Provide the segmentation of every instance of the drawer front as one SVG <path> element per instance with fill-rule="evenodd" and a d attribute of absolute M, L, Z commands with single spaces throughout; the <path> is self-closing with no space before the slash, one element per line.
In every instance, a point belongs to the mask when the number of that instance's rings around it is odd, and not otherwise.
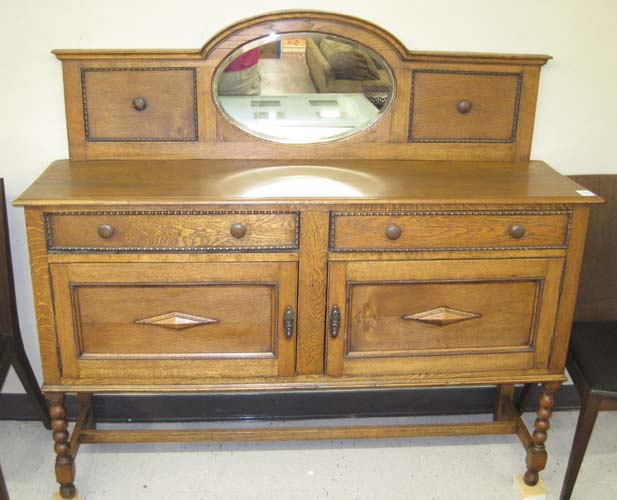
<path fill-rule="evenodd" d="M 409 142 L 439 142 L 450 143 L 463 142 L 496 143 L 514 143 L 516 139 L 523 73 L 440 70 L 424 70 L 418 69 L 412 71 L 412 97 L 410 113 Z"/>
<path fill-rule="evenodd" d="M 329 303 L 331 319 L 334 306 L 339 309 L 341 326 L 337 336 L 328 336 L 328 373 L 335 375 L 438 373 L 519 370 L 547 367 L 563 263 L 562 259 L 505 259 L 492 261 L 474 260 L 457 261 L 355 262 L 330 264 Z"/>
<path fill-rule="evenodd" d="M 571 212 L 567 210 L 522 211 L 430 211 L 379 213 L 332 213 L 331 219 L 330 247 L 332 251 L 406 251 L 455 250 L 536 249 L 563 249 L 567 248 Z"/>
<path fill-rule="evenodd" d="M 92 142 L 162 141 L 198 141 L 196 78 L 196 68 L 136 68 L 85 68 L 81 69 L 83 108 L 86 140 Z"/>
<path fill-rule="evenodd" d="M 48 249 L 52 252 L 125 252 L 135 251 L 168 252 L 255 251 L 293 250 L 298 248 L 299 229 L 298 222 L 299 217 L 297 212 L 173 212 L 85 212 L 47 213 L 45 217 Z"/>
<path fill-rule="evenodd" d="M 296 263 L 281 263 L 147 264 L 51 264 L 63 377 L 88 378 L 92 377 L 119 378 L 128 375 L 159 379 L 166 376 L 187 376 L 204 377 L 217 376 L 236 377 L 292 375 L 294 368 L 294 324 L 287 328 L 285 324 L 287 307 L 295 317 L 296 303 Z"/>

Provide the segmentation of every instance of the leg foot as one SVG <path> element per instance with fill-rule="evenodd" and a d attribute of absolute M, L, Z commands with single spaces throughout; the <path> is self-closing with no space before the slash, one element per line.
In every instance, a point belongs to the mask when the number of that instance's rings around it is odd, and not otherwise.
<path fill-rule="evenodd" d="M 70 499 L 74 498 L 76 491 L 73 483 L 75 475 L 75 467 L 69 440 L 68 423 L 66 418 L 65 399 L 63 393 L 51 393 L 47 395 L 50 403 L 50 412 L 53 435 L 53 439 L 55 443 L 54 448 L 56 455 L 55 471 L 57 480 L 60 485 L 60 496 L 65 499 Z"/>
<path fill-rule="evenodd" d="M 527 485 L 524 481 L 523 475 L 518 475 L 514 477 L 514 483 L 515 489 L 520 496 L 521 499 L 526 500 L 546 500 L 546 489 L 544 484 L 542 480 L 539 480 L 535 486 L 531 486 Z"/>
<path fill-rule="evenodd" d="M 74 485 L 75 484 L 69 483 L 71 484 L 65 484 L 61 485 L 59 489 L 60 495 L 63 499 L 72 499 L 75 497 L 76 493 L 76 489 Z"/>
<path fill-rule="evenodd" d="M 547 438 L 547 431 L 550 427 L 549 420 L 552 414 L 552 409 L 554 402 L 554 394 L 562 384 L 557 382 L 542 384 L 542 394 L 540 399 L 531 442 L 527 449 L 526 462 L 527 470 L 524 476 L 524 482 L 529 486 L 533 486 L 537 484 L 539 479 L 539 472 L 545 468 L 547 459 L 547 455 L 544 444 Z"/>

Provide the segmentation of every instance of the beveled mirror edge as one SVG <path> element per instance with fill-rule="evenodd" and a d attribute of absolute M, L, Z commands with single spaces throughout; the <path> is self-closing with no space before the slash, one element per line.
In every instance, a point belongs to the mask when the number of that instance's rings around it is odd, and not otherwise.
<path fill-rule="evenodd" d="M 291 146 L 300 145 L 321 144 L 343 140 L 366 132 L 377 126 L 392 109 L 397 96 L 397 82 L 396 75 L 387 62 L 377 52 L 362 44 L 346 37 L 313 31 L 314 32 L 273 33 L 247 43 L 238 47 L 225 58 L 218 63 L 213 73 L 211 84 L 211 97 L 220 113 L 221 117 L 250 137 L 281 145 L 287 145 Z M 355 44 L 372 57 L 377 57 L 382 67 L 386 72 L 391 84 L 391 89 L 388 100 L 385 106 L 379 109 L 375 119 L 361 123 L 355 130 L 344 132 L 317 140 L 307 140 L 295 141 L 281 138 L 258 132 L 233 119 L 229 112 L 225 110 L 217 91 L 218 78 L 229 64 L 239 56 L 257 47 L 289 38 L 304 37 L 319 36 L 326 38 Z M 314 95 L 327 95 L 316 93 Z"/>

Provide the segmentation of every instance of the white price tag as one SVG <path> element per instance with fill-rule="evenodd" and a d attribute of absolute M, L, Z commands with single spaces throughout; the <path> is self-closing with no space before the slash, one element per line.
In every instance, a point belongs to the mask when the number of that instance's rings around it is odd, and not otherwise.
<path fill-rule="evenodd" d="M 592 191 L 586 190 L 577 190 L 577 193 L 582 196 L 588 197 L 593 196 L 597 196 Z"/>

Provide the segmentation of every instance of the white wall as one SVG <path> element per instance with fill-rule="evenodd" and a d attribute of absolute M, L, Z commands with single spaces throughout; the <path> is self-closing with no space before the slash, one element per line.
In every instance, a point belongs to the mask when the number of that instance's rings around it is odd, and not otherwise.
<path fill-rule="evenodd" d="M 52 48 L 198 48 L 216 32 L 239 19 L 274 10 L 298 8 L 323 9 L 365 18 L 389 30 L 411 49 L 426 50 L 534 53 L 548 53 L 556 58 L 543 68 L 532 157 L 545 160 L 562 173 L 617 173 L 617 163 L 613 156 L 617 130 L 617 2 L 613 0 L 358 0 L 348 1 L 316 0 L 301 2 L 290 0 L 231 1 L 183 0 L 160 2 L 153 0 L 107 0 L 103 1 L 63 0 L 0 0 L 0 94 L 2 98 L 0 110 L 0 175 L 5 178 L 8 201 L 12 200 L 28 186 L 53 159 L 68 157 L 60 64 L 49 52 Z M 8 208 L 19 311 L 25 344 L 39 379 L 41 373 L 36 334 L 23 214 L 21 209 Z M 11 374 L 3 392 L 21 392 L 21 386 L 15 376 Z"/>

